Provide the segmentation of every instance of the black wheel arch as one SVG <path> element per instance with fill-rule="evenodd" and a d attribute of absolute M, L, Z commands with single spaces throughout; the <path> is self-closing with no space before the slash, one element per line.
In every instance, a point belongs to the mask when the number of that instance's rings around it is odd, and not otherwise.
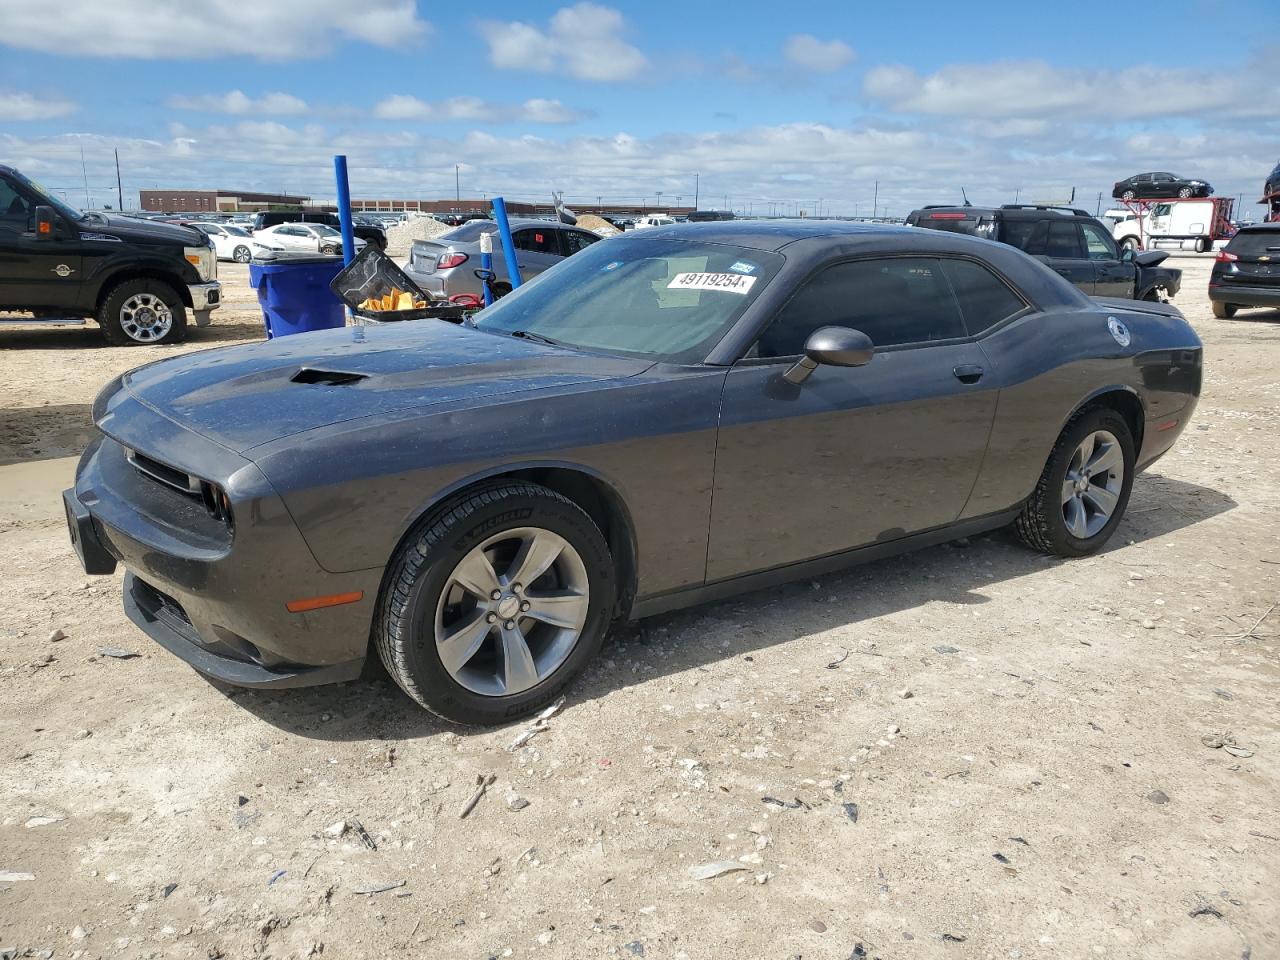
<path fill-rule="evenodd" d="M 625 501 L 614 485 L 597 471 L 579 464 L 556 461 L 540 461 L 502 466 L 460 480 L 442 490 L 406 517 L 401 534 L 388 555 L 388 561 L 426 524 L 457 501 L 469 497 L 481 489 L 512 482 L 531 482 L 547 488 L 567 498 L 588 514 L 604 536 L 614 563 L 618 587 L 615 618 L 628 618 L 635 596 L 637 577 L 637 546 L 633 520 Z M 387 589 L 385 572 L 380 593 Z"/>
<path fill-rule="evenodd" d="M 148 280 L 161 282 L 173 288 L 186 308 L 193 308 L 192 297 L 186 281 L 174 273 L 153 267 L 132 267 L 117 270 L 96 279 L 97 287 L 93 297 L 93 308 L 95 313 L 100 309 L 104 300 L 115 287 L 124 282 L 132 280 Z"/>
<path fill-rule="evenodd" d="M 1116 384 L 1100 388 L 1083 398 L 1064 420 L 1059 432 L 1079 416 L 1089 410 L 1099 408 L 1106 408 L 1114 410 L 1124 417 L 1133 436 L 1135 457 L 1141 453 L 1145 424 L 1145 404 L 1137 391 L 1129 385 Z"/>

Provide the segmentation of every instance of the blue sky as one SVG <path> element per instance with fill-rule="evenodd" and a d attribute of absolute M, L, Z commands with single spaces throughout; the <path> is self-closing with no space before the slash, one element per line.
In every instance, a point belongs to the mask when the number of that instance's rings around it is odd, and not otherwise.
<path fill-rule="evenodd" d="M 1115 3 L 1076 3 L 1069 11 L 1038 4 L 705 2 L 428 4 L 402 0 L 272 0 L 256 5 L 237 0 L 62 0 L 55 9 L 41 0 L 0 0 L 0 156 L 83 202 L 82 149 L 94 202 L 109 202 L 114 191 L 113 149 L 119 149 L 128 195 L 143 187 L 234 187 L 333 195 L 330 157 L 348 153 L 355 196 L 451 196 L 455 163 L 462 165 L 463 193 L 544 199 L 555 188 L 575 197 L 691 199 L 698 172 L 703 204 L 763 212 L 773 209 L 869 213 L 877 179 L 881 204 L 899 216 L 919 203 L 957 200 L 962 186 L 975 202 L 1065 198 L 1074 185 L 1079 203 L 1091 207 L 1114 180 L 1142 170 L 1165 169 L 1209 179 L 1222 195 L 1244 194 L 1247 213 L 1280 153 L 1280 111 L 1275 106 L 1280 50 L 1251 27 L 1275 17 L 1275 1 L 1163 2 L 1153 29 L 1118 21 Z"/>

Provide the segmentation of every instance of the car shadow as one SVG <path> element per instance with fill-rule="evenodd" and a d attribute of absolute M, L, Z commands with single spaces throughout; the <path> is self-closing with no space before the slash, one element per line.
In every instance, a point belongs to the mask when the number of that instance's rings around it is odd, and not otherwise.
<path fill-rule="evenodd" d="M 33 462 L 79 455 L 95 434 L 91 418 L 91 404 L 52 404 L 43 406 L 0 409 L 0 464 Z M 59 492 L 55 490 L 51 495 L 56 499 Z"/>
<path fill-rule="evenodd" d="M 64 350 L 125 349 L 136 352 L 136 365 L 140 365 L 200 346 L 265 339 L 265 328 L 261 318 L 219 322 L 215 314 L 214 323 L 205 327 L 197 327 L 189 320 L 186 339 L 180 344 L 160 346 L 145 346 L 113 347 L 105 341 L 97 324 L 91 321 L 82 325 L 0 325 L 0 350 Z"/>
<path fill-rule="evenodd" d="M 652 681 L 732 657 L 744 657 L 799 637 L 911 609 L 926 602 L 977 605 L 989 602 L 983 591 L 993 585 L 1049 567 L 1069 566 L 1071 562 L 1034 553 L 1021 545 L 1007 529 L 852 568 L 842 572 L 616 626 L 596 660 L 567 693 L 571 701 L 592 700 L 633 685 Z M 339 685 L 275 691 L 235 690 L 216 684 L 230 699 L 269 724 L 296 735 L 324 741 L 405 740 L 452 732 L 463 736 L 491 732 L 491 728 L 468 728 L 450 724 L 421 709 L 389 679 L 374 656 L 364 679 Z M 1127 545 L 1164 536 L 1234 509 L 1236 501 L 1213 489 L 1147 472 L 1136 482 L 1126 517 L 1102 556 L 1123 553 Z M 713 639 L 706 627 L 714 625 L 720 638 L 728 627 L 736 636 L 731 645 Z M 645 649 L 660 640 L 669 656 L 655 657 Z"/>

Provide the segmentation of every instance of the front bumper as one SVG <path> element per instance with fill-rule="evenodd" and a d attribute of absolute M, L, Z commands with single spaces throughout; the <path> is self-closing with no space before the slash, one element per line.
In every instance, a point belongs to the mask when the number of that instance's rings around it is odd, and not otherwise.
<path fill-rule="evenodd" d="M 1208 288 L 1210 300 L 1244 306 L 1280 307 L 1280 284 L 1273 286 L 1265 286 L 1210 284 Z"/>
<path fill-rule="evenodd" d="M 380 579 L 380 570 L 333 575 L 319 567 L 282 503 L 255 465 L 217 447 L 183 467 L 217 477 L 231 495 L 236 511 L 236 530 L 219 537 L 202 505 L 140 473 L 124 455 L 122 444 L 108 437 L 92 442 L 81 461 L 75 487 L 63 494 L 72 541 L 87 573 L 110 574 L 118 562 L 125 567 L 124 604 L 127 615 L 146 634 L 200 672 L 224 683 L 256 687 L 293 687 L 353 679 L 362 672 Z M 182 429 L 146 411 L 137 411 L 156 450 L 176 450 L 179 442 L 196 447 L 189 432 L 182 441 L 165 433 Z M 286 608 L 287 601 L 360 591 L 360 601 L 296 614 Z M 219 470 L 212 464 L 216 457 L 226 461 Z"/>
<path fill-rule="evenodd" d="M 221 281 L 214 280 L 204 283 L 188 284 L 188 289 L 191 299 L 193 312 L 199 313 L 211 311 L 221 305 Z"/>

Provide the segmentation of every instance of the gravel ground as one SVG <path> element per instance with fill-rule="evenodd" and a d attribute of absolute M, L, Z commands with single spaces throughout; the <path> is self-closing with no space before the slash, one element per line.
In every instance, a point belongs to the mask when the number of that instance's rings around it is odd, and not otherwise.
<path fill-rule="evenodd" d="M 106 348 L 92 329 L 0 328 L 0 553 L 7 558 L 0 603 L 0 946 L 67 957 L 372 957 L 923 958 L 1270 958 L 1280 956 L 1280 610 L 1280 496 L 1280 312 L 1247 311 L 1231 322 L 1212 319 L 1205 293 L 1209 260 L 1183 256 L 1184 289 L 1177 301 L 1206 341 L 1207 377 L 1199 412 L 1176 449 L 1137 481 L 1127 518 L 1104 555 L 1067 563 L 1028 553 L 1003 532 L 623 628 L 554 719 L 522 749 L 508 749 L 521 728 L 453 731 L 420 711 L 384 679 L 295 692 L 251 693 L 214 687 L 136 631 L 121 612 L 119 577 L 86 579 L 69 549 L 58 496 L 89 433 L 89 403 L 104 380 L 140 362 L 262 335 L 244 267 L 222 266 L 230 302 L 178 348 Z M 496 778 L 467 818 L 458 816 L 480 776 Z M 735 872 L 697 881 L 689 868 L 731 860 Z"/>

